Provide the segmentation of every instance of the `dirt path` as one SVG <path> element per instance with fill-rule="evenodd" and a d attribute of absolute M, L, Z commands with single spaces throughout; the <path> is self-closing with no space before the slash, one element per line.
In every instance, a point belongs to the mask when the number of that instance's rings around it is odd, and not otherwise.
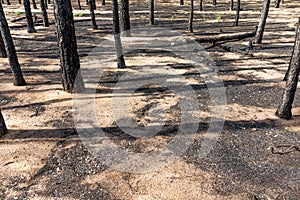
<path fill-rule="evenodd" d="M 207 49 L 210 56 L 215 62 L 226 89 L 227 107 L 224 128 L 215 146 L 206 157 L 200 158 L 199 153 L 211 116 L 212 103 L 209 92 L 202 77 L 195 72 L 195 66 L 183 59 L 166 52 L 146 50 L 135 51 L 126 55 L 126 62 L 129 68 L 124 70 L 105 68 L 105 74 L 96 85 L 96 95 L 87 93 L 87 97 L 95 98 L 96 112 L 100 125 L 108 137 L 121 147 L 138 153 L 156 150 L 167 145 L 176 135 L 180 121 L 180 109 L 177 96 L 171 91 L 157 84 L 150 84 L 136 91 L 132 96 L 115 85 L 123 73 L 137 73 L 141 70 L 150 69 L 163 74 L 173 72 L 173 76 L 168 77 L 169 82 L 178 81 L 175 76 L 183 76 L 187 84 L 191 85 L 199 103 L 200 112 L 191 111 L 191 116 L 197 116 L 200 122 L 195 141 L 179 159 L 159 170 L 147 173 L 133 173 L 116 170 L 107 166 L 101 159 L 97 159 L 83 144 L 75 128 L 72 100 L 73 96 L 62 91 L 58 63 L 55 29 L 53 25 L 48 28 L 37 26 L 38 34 L 28 34 L 24 27 L 25 21 L 14 22 L 12 31 L 18 54 L 28 85 L 24 87 L 13 87 L 10 71 L 6 59 L 0 58 L 1 72 L 0 92 L 1 108 L 10 132 L 0 139 L 0 199 L 236 199 L 299 199 L 299 154 L 300 92 L 296 94 L 293 112 L 294 116 L 293 120 L 287 122 L 276 118 L 274 114 L 282 94 L 284 84 L 282 80 L 289 61 L 295 34 L 293 30 L 299 14 L 300 3 L 293 1 L 287 1 L 280 9 L 271 8 L 263 45 L 255 46 L 252 57 L 226 52 L 216 47 Z M 234 11 L 225 10 L 224 6 L 229 8 L 228 1 L 220 1 L 216 8 L 206 3 L 204 12 L 195 11 L 195 35 L 187 34 L 190 39 L 220 33 L 220 29 L 226 33 L 252 30 L 259 20 L 260 13 L 257 8 L 261 1 L 245 1 L 242 12 L 240 27 L 232 27 Z M 165 109 L 166 126 L 156 135 L 150 138 L 134 138 L 126 134 L 117 126 L 110 107 L 113 95 L 131 97 L 132 115 L 135 122 L 142 126 L 158 118 L 151 118 L 151 106 L 156 105 Z M 110 3 L 105 7 L 98 6 L 97 22 L 100 30 L 92 31 L 86 15 L 75 17 L 78 45 L 83 71 L 91 68 L 89 64 L 91 54 L 111 32 Z M 187 27 L 188 4 L 178 10 L 179 2 L 167 1 L 158 1 L 157 24 L 163 28 L 176 30 L 182 34 Z M 143 27 L 148 23 L 146 5 L 142 3 L 132 3 L 132 27 Z M 23 16 L 14 14 L 23 7 L 19 5 L 12 9 L 5 6 L 10 12 L 9 20 Z M 245 40 L 231 43 L 246 46 L 249 41 Z M 76 13 L 88 14 L 88 9 L 83 11 L 75 10 Z M 90 92 L 94 85 L 87 83 Z M 220 15 L 221 19 L 217 20 L 215 15 Z"/>

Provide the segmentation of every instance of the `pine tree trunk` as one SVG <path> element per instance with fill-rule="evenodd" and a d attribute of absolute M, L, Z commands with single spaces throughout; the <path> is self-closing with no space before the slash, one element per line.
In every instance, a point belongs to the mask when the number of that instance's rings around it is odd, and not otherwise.
<path fill-rule="evenodd" d="M 1 111 L 0 109 L 0 138 L 2 136 L 7 132 L 7 128 Z"/>
<path fill-rule="evenodd" d="M 22 86 L 26 84 L 26 83 L 23 77 L 21 69 L 19 64 L 18 59 L 14 45 L 10 32 L 5 16 L 2 5 L 0 2 L 0 29 L 5 46 L 11 69 L 13 73 L 14 79 L 14 85 L 18 86 Z"/>
<path fill-rule="evenodd" d="M 290 68 L 285 90 L 283 96 L 282 102 L 281 104 L 278 108 L 276 112 L 276 115 L 281 118 L 286 119 L 291 119 L 292 115 L 291 111 L 294 98 L 297 87 L 300 69 L 300 25 L 298 25 L 296 39 L 295 38 L 294 50 L 290 64 L 289 68 Z"/>
<path fill-rule="evenodd" d="M 37 9 L 37 6 L 35 0 L 32 0 L 34 10 L 35 9 Z"/>
<path fill-rule="evenodd" d="M 199 10 L 202 11 L 203 11 L 203 0 L 199 0 Z"/>
<path fill-rule="evenodd" d="M 118 2 L 117 0 L 113 0 L 112 3 L 113 17 L 114 35 L 115 43 L 117 54 L 117 58 L 118 68 L 124 68 L 126 67 L 124 58 L 123 53 L 121 40 L 120 35 L 120 28 L 118 6 Z"/>
<path fill-rule="evenodd" d="M 101 0 L 101 5 L 105 5 L 105 3 L 106 5 L 105 0 Z"/>
<path fill-rule="evenodd" d="M 262 43 L 263 35 L 267 19 L 269 10 L 270 2 L 270 0 L 266 0 L 264 1 L 263 10 L 261 16 L 261 18 L 258 28 L 255 38 L 254 42 L 257 44 L 261 44 Z"/>
<path fill-rule="evenodd" d="M 154 25 L 154 0 L 148 0 L 149 4 L 150 13 L 149 14 L 150 25 Z"/>
<path fill-rule="evenodd" d="M 217 1 L 215 0 L 213 0 L 213 5 L 216 6 L 217 5 Z"/>
<path fill-rule="evenodd" d="M 10 0 L 7 0 L 7 5 L 11 5 Z"/>
<path fill-rule="evenodd" d="M 121 5 L 120 3 L 121 10 L 120 8 L 121 26 L 121 30 L 123 34 L 123 36 L 130 37 L 131 35 L 130 26 L 130 22 L 129 5 L 129 1 L 127 0 L 121 0 Z"/>
<path fill-rule="evenodd" d="M 188 31 L 191 32 L 193 32 L 193 20 L 194 6 L 194 2 L 193 1 L 195 0 L 190 0 L 190 9 L 189 24 Z"/>
<path fill-rule="evenodd" d="M 184 5 L 184 0 L 180 0 L 180 5 Z"/>
<path fill-rule="evenodd" d="M 33 19 L 32 18 L 32 14 L 30 6 L 30 2 L 29 0 L 25 0 L 23 1 L 24 5 L 25 11 L 27 22 L 27 28 L 28 28 L 27 32 L 29 33 L 33 33 L 37 32 L 34 27 Z"/>
<path fill-rule="evenodd" d="M 45 2 L 43 2 L 48 0 L 40 0 L 40 5 L 43 17 L 43 21 L 44 27 L 49 27 L 49 24 L 48 17 L 45 5 Z"/>
<path fill-rule="evenodd" d="M 230 10 L 233 11 L 234 3 L 234 1 L 232 0 L 230 0 Z"/>
<path fill-rule="evenodd" d="M 238 26 L 239 24 L 240 12 L 240 8 L 241 4 L 240 0 L 237 0 L 236 14 L 234 26 Z"/>
<path fill-rule="evenodd" d="M 20 0 L 18 0 L 19 4 L 22 4 L 22 1 Z"/>
<path fill-rule="evenodd" d="M 5 45 L 1 34 L 0 32 L 0 57 L 5 58 L 7 58 L 7 54 L 5 49 Z"/>
<path fill-rule="evenodd" d="M 92 3 L 96 0 L 89 0 L 89 6 L 90 10 L 91 22 L 92 29 L 96 30 L 97 29 L 98 29 L 96 22 L 94 10 L 94 3 Z"/>
<path fill-rule="evenodd" d="M 77 0 L 78 5 L 78 9 L 81 10 L 82 9 L 81 6 L 80 0 Z"/>
<path fill-rule="evenodd" d="M 76 92 L 81 92 L 85 89 L 82 77 L 80 71 L 80 63 L 78 54 L 77 49 L 77 45 L 75 31 L 73 16 L 70 0 L 54 0 L 54 15 L 55 17 L 57 34 L 59 50 L 60 58 L 60 62 L 62 77 L 62 81 L 63 89 L 67 92 L 71 93 Z"/>
<path fill-rule="evenodd" d="M 275 7 L 275 8 L 279 8 L 280 6 L 281 0 L 276 0 Z"/>

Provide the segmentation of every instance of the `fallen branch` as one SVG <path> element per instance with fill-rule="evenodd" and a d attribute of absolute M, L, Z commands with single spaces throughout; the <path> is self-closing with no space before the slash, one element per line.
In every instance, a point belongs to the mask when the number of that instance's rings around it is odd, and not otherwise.
<path fill-rule="evenodd" d="M 273 146 L 269 147 L 269 148 L 271 152 L 271 153 L 275 154 L 279 154 L 281 155 L 290 153 L 296 151 L 300 151 L 300 147 L 299 146 L 291 145 L 280 145 L 278 146 Z"/>
<path fill-rule="evenodd" d="M 199 43 L 205 43 L 209 42 L 214 43 L 221 41 L 237 40 L 241 40 L 246 38 L 253 37 L 256 35 L 256 30 L 251 32 L 242 33 L 231 35 L 224 35 L 212 37 L 197 38 L 195 41 Z"/>
<path fill-rule="evenodd" d="M 216 45 L 226 51 L 237 53 L 244 55 L 254 56 L 253 55 L 251 49 L 248 48 L 250 47 L 243 48 L 239 48 L 235 46 L 224 44 L 218 44 Z"/>

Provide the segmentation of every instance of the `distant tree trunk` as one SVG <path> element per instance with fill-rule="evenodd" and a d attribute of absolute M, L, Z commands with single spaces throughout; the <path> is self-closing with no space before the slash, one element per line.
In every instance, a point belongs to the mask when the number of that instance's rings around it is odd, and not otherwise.
<path fill-rule="evenodd" d="M 32 18 L 32 14 L 30 6 L 30 2 L 29 0 L 25 0 L 23 1 L 24 5 L 25 11 L 27 22 L 27 29 L 28 27 L 27 32 L 29 33 L 33 33 L 37 32 L 34 27 L 33 19 Z"/>
<path fill-rule="evenodd" d="M 44 0 L 40 0 L 40 5 L 43 17 L 43 21 L 44 27 L 49 27 L 49 24 L 48 17 L 46 9 Z"/>
<path fill-rule="evenodd" d="M 92 0 L 93 9 L 96 10 L 97 8 L 96 4 L 96 0 Z"/>
<path fill-rule="evenodd" d="M 80 0 L 77 0 L 78 5 L 78 9 L 81 10 L 82 9 L 81 6 Z"/>
<path fill-rule="evenodd" d="M 81 92 L 85 89 L 82 77 L 80 71 L 80 63 L 78 54 L 77 49 L 77 45 L 75 31 L 73 16 L 70 0 L 54 0 L 54 13 L 56 24 L 58 42 L 60 57 L 60 63 L 62 75 L 62 84 L 64 90 L 70 93 L 77 92 Z M 77 81 L 75 85 L 75 80 Z"/>
<path fill-rule="evenodd" d="M 230 0 L 230 10 L 233 11 L 234 3 L 234 1 L 232 0 Z"/>
<path fill-rule="evenodd" d="M 5 49 L 5 45 L 1 34 L 0 32 L 0 57 L 5 58 L 7 58 L 7 54 Z"/>
<path fill-rule="evenodd" d="M 37 9 L 37 6 L 35 0 L 32 0 L 33 8 L 36 9 Z"/>
<path fill-rule="evenodd" d="M 22 1 L 20 0 L 18 0 L 19 4 L 22 4 Z"/>
<path fill-rule="evenodd" d="M 130 26 L 130 22 L 129 5 L 129 1 L 127 0 L 121 0 L 121 2 L 120 7 L 121 7 L 120 11 L 121 21 L 120 19 L 121 23 L 121 31 L 122 31 L 124 36 L 129 37 L 131 36 Z"/>
<path fill-rule="evenodd" d="M 215 0 L 213 0 L 213 5 L 216 6 L 217 5 L 217 1 Z"/>
<path fill-rule="evenodd" d="M 2 136 L 7 132 L 7 128 L 1 111 L 0 109 L 0 138 Z"/>
<path fill-rule="evenodd" d="M 11 5 L 10 0 L 7 0 L 7 5 Z"/>
<path fill-rule="evenodd" d="M 150 13 L 149 14 L 150 25 L 154 25 L 154 0 L 148 0 L 149 4 Z"/>
<path fill-rule="evenodd" d="M 48 1 L 46 0 L 44 0 L 45 8 L 48 9 Z"/>
<path fill-rule="evenodd" d="M 94 10 L 94 5 L 93 1 L 96 1 L 94 0 L 89 0 L 89 6 L 90 10 L 91 22 L 92 29 L 98 29 L 96 22 Z"/>
<path fill-rule="evenodd" d="M 48 4 L 51 4 L 51 0 L 48 0 Z"/>
<path fill-rule="evenodd" d="M 266 22 L 268 15 L 270 3 L 270 0 L 266 0 L 264 1 L 263 10 L 261 16 L 261 18 L 258 28 L 255 38 L 254 42 L 257 44 L 261 44 L 262 43 L 263 35 L 266 23 Z"/>
<path fill-rule="evenodd" d="M 113 17 L 114 35 L 115 43 L 117 54 L 117 58 L 118 68 L 124 68 L 126 67 L 124 58 L 123 53 L 121 40 L 120 35 L 120 28 L 118 6 L 118 0 L 113 0 L 112 3 Z"/>
<path fill-rule="evenodd" d="M 286 119 L 291 119 L 292 115 L 291 111 L 294 98 L 297 87 L 300 69 L 300 25 L 298 25 L 296 39 L 295 38 L 294 51 L 292 57 L 292 62 L 291 60 L 289 69 L 290 68 L 285 90 L 283 95 L 283 99 L 281 104 L 278 108 L 276 112 L 276 115 L 281 118 Z"/>
<path fill-rule="evenodd" d="M 234 26 L 238 26 L 239 24 L 240 10 L 240 5 L 241 7 L 240 2 L 240 0 L 237 0 L 236 14 Z"/>
<path fill-rule="evenodd" d="M 202 11 L 203 11 L 203 0 L 199 0 L 199 10 Z"/>
<path fill-rule="evenodd" d="M 281 0 L 276 0 L 275 4 L 275 8 L 279 8 L 280 6 Z"/>
<path fill-rule="evenodd" d="M 105 0 L 101 0 L 101 5 L 105 5 Z"/>
<path fill-rule="evenodd" d="M 189 23 L 189 27 L 188 28 L 189 32 L 193 32 L 193 18 L 194 6 L 194 2 L 193 1 L 195 0 L 190 0 L 190 10 Z"/>
<path fill-rule="evenodd" d="M 18 86 L 22 86 L 26 84 L 25 80 L 24 80 L 20 66 L 18 60 L 16 52 L 12 38 L 10 32 L 3 10 L 2 4 L 0 2 L 0 29 L 5 46 L 11 69 L 13 73 L 14 79 L 14 85 Z"/>
<path fill-rule="evenodd" d="M 184 0 L 180 0 L 180 5 L 184 5 Z"/>

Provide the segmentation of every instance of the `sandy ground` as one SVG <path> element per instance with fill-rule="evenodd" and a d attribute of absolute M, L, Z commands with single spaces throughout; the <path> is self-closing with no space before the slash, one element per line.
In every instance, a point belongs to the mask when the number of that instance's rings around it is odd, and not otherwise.
<path fill-rule="evenodd" d="M 60 78 L 58 52 L 54 25 L 44 29 L 40 24 L 36 24 L 37 34 L 27 34 L 24 20 L 9 23 L 21 65 L 27 82 L 27 86 L 17 87 L 12 85 L 12 79 L 7 59 L 0 58 L 1 69 L 0 94 L 1 107 L 9 132 L 0 139 L 0 199 L 242 199 L 299 199 L 299 151 L 300 93 L 296 93 L 292 120 L 286 121 L 277 118 L 274 114 L 281 98 L 284 85 L 282 81 L 292 50 L 300 4 L 295 1 L 286 1 L 279 9 L 271 7 L 263 44 L 255 46 L 252 57 L 224 51 L 216 46 L 206 50 L 215 63 L 226 90 L 226 113 L 224 126 L 216 144 L 206 157 L 200 159 L 199 154 L 212 114 L 212 100 L 203 78 L 195 69 L 195 65 L 175 55 L 146 48 L 151 42 L 145 42 L 145 49 L 126 54 L 127 69 L 119 70 L 114 67 L 102 67 L 103 75 L 97 79 L 98 83 L 87 82 L 86 98 L 94 98 L 97 119 L 96 123 L 105 131 L 106 136 L 121 148 L 138 153 L 154 151 L 168 145 L 177 133 L 181 114 L 177 96 L 171 91 L 157 83 L 147 85 L 131 94 L 117 85 L 119 79 L 126 73 L 132 74 L 131 78 L 145 70 L 153 70 L 159 75 L 169 74 L 167 81 L 181 82 L 178 77 L 184 77 L 185 84 L 191 85 L 197 97 L 199 110 L 193 110 L 189 113 L 200 121 L 195 139 L 190 147 L 178 159 L 156 171 L 145 173 L 136 173 L 119 170 L 110 167 L 86 147 L 76 131 L 75 110 L 72 106 L 74 95 L 65 93 L 62 89 Z M 232 27 L 235 11 L 228 11 L 229 3 L 221 0 L 216 7 L 206 3 L 203 12 L 195 11 L 194 34 L 187 33 L 188 4 L 178 9 L 179 2 L 167 1 L 158 1 L 157 5 L 156 20 L 157 26 L 178 31 L 190 39 L 220 34 L 220 29 L 226 33 L 251 31 L 259 20 L 262 1 L 245 1 L 242 6 L 240 27 Z M 88 9 L 80 11 L 75 8 L 74 13 L 83 13 L 83 17 L 75 16 L 78 47 L 83 74 L 94 68 L 90 63 L 92 56 L 107 36 L 111 36 L 111 26 L 110 1 L 106 7 L 98 5 L 97 16 L 98 30 L 91 30 L 88 18 Z M 130 98 L 131 116 L 138 125 L 144 126 L 160 118 L 165 118 L 165 125 L 159 133 L 149 138 L 134 138 L 123 132 L 112 115 L 111 103 L 114 96 Z M 146 4 L 139 2 L 131 2 L 132 28 L 143 27 L 148 25 Z M 9 21 L 23 16 L 21 5 L 10 7 L 4 5 Z M 151 115 L 153 104 L 165 110 L 165 117 Z M 229 43 L 243 47 L 248 44 L 248 39 Z M 113 51 L 106 51 L 105 57 L 114 55 Z M 32 10 L 40 18 L 39 10 Z M 96 94 L 87 92 L 96 89 Z M 21 15 L 16 15 L 15 11 L 20 11 Z M 215 19 L 217 15 L 221 16 L 220 20 Z M 203 44 L 204 49 L 210 44 Z"/>

